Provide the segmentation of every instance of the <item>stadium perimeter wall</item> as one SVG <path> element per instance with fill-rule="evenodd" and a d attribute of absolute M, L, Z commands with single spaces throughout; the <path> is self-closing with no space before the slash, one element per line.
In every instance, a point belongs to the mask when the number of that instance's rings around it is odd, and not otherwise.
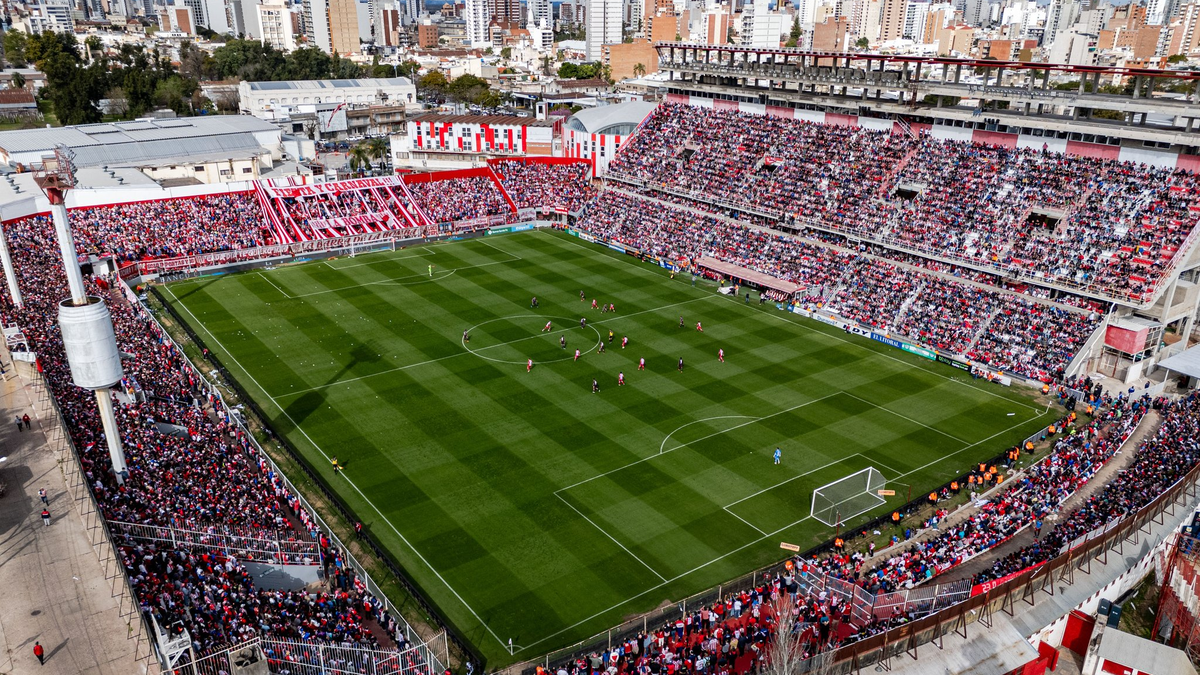
<path fill-rule="evenodd" d="M 1089 157 L 1142 163 L 1157 167 L 1185 169 L 1195 171 L 1200 170 L 1200 157 L 1134 146 L 1098 144 L 1055 138 L 1031 136 L 937 125 L 912 124 L 913 129 L 925 132 L 935 139 L 973 142 L 1063 153 L 1072 156 Z M 708 109 L 736 111 L 749 114 L 768 115 L 817 123 L 848 126 L 893 133 L 906 133 L 899 121 L 877 118 L 716 99 L 684 94 L 667 94 L 665 102 L 685 104 Z"/>

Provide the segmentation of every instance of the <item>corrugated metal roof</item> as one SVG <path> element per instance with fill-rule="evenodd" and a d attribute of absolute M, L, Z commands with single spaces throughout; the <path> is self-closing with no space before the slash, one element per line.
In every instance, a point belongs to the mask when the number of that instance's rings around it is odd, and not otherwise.
<path fill-rule="evenodd" d="M 638 101 L 604 106 L 582 110 L 576 113 L 573 118 L 581 123 L 589 133 L 599 133 L 609 127 L 619 124 L 638 124 L 653 111 L 658 104 Z"/>
<path fill-rule="evenodd" d="M 400 77 L 396 78 L 374 78 L 331 80 L 279 81 L 263 82 L 246 82 L 251 91 L 315 90 L 320 89 L 363 88 L 372 88 L 384 86 L 404 86 L 413 84 L 408 78 Z"/>
<path fill-rule="evenodd" d="M 60 143 L 74 150 L 76 165 L 81 167 L 126 161 L 140 161 L 195 152 L 204 153 L 258 148 L 261 144 L 253 134 L 260 132 L 282 133 L 278 127 L 263 120 L 243 115 L 109 123 L 68 127 L 0 132 L 0 147 L 9 153 L 48 152 Z"/>

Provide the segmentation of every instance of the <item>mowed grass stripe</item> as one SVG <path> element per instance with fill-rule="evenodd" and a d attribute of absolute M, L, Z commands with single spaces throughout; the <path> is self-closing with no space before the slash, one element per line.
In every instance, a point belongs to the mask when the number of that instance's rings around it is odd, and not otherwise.
<path fill-rule="evenodd" d="M 329 482 L 352 481 L 342 495 L 369 528 L 492 661 L 510 662 L 500 635 L 540 651 L 584 637 L 637 612 L 696 591 L 776 559 L 781 537 L 806 546 L 829 534 L 806 515 L 813 488 L 878 461 L 886 475 L 911 471 L 962 449 L 949 435 L 976 442 L 998 432 L 1001 436 L 917 472 L 907 479 L 924 487 L 981 457 L 989 457 L 1028 429 L 1011 429 L 1037 414 L 1020 399 L 977 388 L 950 371 L 798 318 L 713 294 L 632 259 L 555 233 L 510 235 L 282 268 L 259 272 L 179 285 L 179 298 L 267 391 L 251 392 L 267 410 L 288 410 L 270 421 L 321 471 L 331 474 L 322 452 L 342 458 L 348 469 Z M 813 405 L 814 415 L 778 415 L 675 451 L 649 471 L 617 471 L 614 479 L 565 488 L 735 425 L 829 396 L 828 409 Z M 549 363 L 595 342 L 595 333 L 578 328 L 579 315 L 616 340 L 605 353 Z M 464 351 L 460 338 L 465 328 L 499 319 L 472 332 L 472 349 L 521 364 L 496 363 Z M 589 309 L 592 296 L 618 306 L 615 316 Z M 784 464 L 776 468 L 769 457 L 775 443 L 786 443 Z M 554 317 L 556 334 L 539 335 L 543 317 Z M 616 388 L 616 372 L 624 371 L 630 385 Z M 522 364 L 530 356 L 539 364 L 529 374 Z M 569 339 L 566 353 L 557 346 L 560 333 Z M 727 363 L 717 363 L 716 349 L 725 348 Z M 680 356 L 688 363 L 683 374 L 674 368 Z M 593 377 L 601 383 L 600 395 L 589 390 Z M 416 557 L 418 550 L 442 579 Z M 642 561 L 670 580 L 665 584 Z M 635 370 L 644 356 L 648 371 Z"/>

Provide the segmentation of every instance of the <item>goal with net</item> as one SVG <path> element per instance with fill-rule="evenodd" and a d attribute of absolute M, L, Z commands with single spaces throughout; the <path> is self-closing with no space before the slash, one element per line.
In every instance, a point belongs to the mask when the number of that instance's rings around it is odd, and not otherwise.
<path fill-rule="evenodd" d="M 839 525 L 859 515 L 884 504 L 886 500 L 878 492 L 886 486 L 886 481 L 878 470 L 873 467 L 869 467 L 851 475 L 820 487 L 813 491 L 811 516 L 815 519 L 827 526 Z"/>

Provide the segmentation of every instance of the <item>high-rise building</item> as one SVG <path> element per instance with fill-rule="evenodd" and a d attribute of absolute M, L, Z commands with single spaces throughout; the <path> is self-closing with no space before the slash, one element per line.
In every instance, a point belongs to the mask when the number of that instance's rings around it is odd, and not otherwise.
<path fill-rule="evenodd" d="M 930 5 L 929 1 L 922 1 L 910 0 L 906 5 L 903 32 L 902 36 L 919 44 L 923 43 L 925 24 Z"/>
<path fill-rule="evenodd" d="M 603 57 L 602 45 L 623 42 L 622 25 L 623 0 L 587 0 L 586 11 L 586 54 L 589 61 L 600 61 Z"/>
<path fill-rule="evenodd" d="M 731 26 L 731 18 L 725 8 L 720 7 L 707 11 L 703 16 L 703 32 L 706 44 L 724 44 L 728 42 L 729 30 Z"/>
<path fill-rule="evenodd" d="M 464 14 L 466 37 L 466 42 L 469 47 L 478 48 L 486 47 L 490 45 L 488 26 L 490 22 L 490 13 L 489 0 L 465 0 Z"/>
<path fill-rule="evenodd" d="M 331 38 L 328 5 L 329 0 L 305 0 L 306 26 L 312 33 L 305 33 L 311 44 L 325 52 L 331 54 L 333 50 Z"/>
<path fill-rule="evenodd" d="M 907 0 L 882 0 L 881 7 L 879 40 L 884 41 L 900 40 L 904 35 Z"/>
<path fill-rule="evenodd" d="M 1064 31 L 1074 24 L 1079 16 L 1081 9 L 1078 0 L 1051 0 L 1048 10 L 1042 45 L 1047 46 L 1052 44 L 1056 38 L 1057 34 Z"/>
<path fill-rule="evenodd" d="M 522 9 L 520 0 L 489 0 L 490 15 L 490 19 L 497 19 L 518 26 L 522 23 Z"/>
<path fill-rule="evenodd" d="M 268 44 L 284 52 L 289 52 L 295 49 L 296 45 L 295 34 L 293 28 L 292 13 L 286 0 L 265 0 L 257 6 L 259 38 L 264 44 Z"/>
<path fill-rule="evenodd" d="M 1176 0 L 1148 0 L 1147 5 L 1147 10 L 1146 23 L 1150 25 L 1162 25 L 1168 23 L 1173 16 L 1177 13 L 1177 9 L 1181 4 Z"/>
<path fill-rule="evenodd" d="M 355 53 L 360 52 L 358 8 L 358 0 L 326 0 L 325 4 L 328 18 L 328 32 L 332 53 L 344 56 Z M 319 22 L 319 15 L 314 1 L 314 15 Z"/>
<path fill-rule="evenodd" d="M 202 26 L 220 34 L 226 34 L 231 32 L 231 23 L 229 19 L 229 9 L 225 0 L 183 0 L 183 4 L 190 8 L 197 25 Z"/>

